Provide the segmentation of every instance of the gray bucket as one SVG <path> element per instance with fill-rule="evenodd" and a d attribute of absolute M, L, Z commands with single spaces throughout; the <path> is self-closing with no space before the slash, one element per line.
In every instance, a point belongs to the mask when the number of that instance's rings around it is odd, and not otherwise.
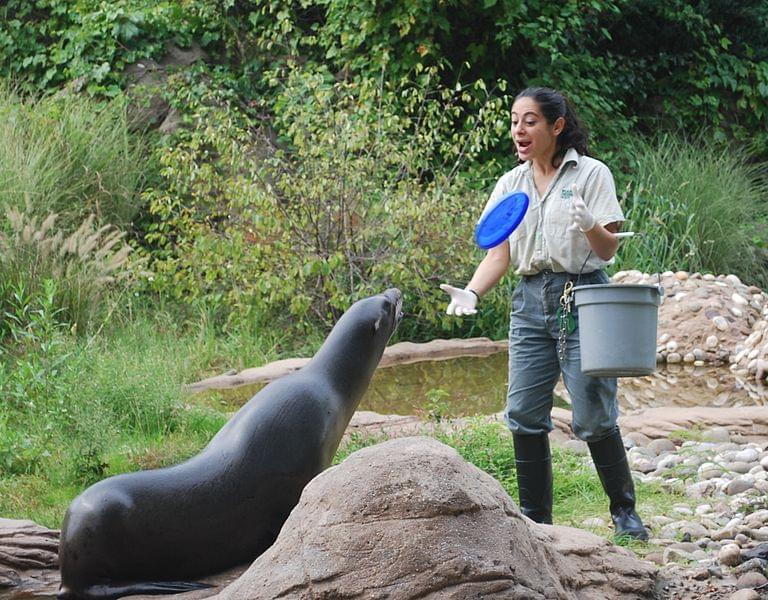
<path fill-rule="evenodd" d="M 591 376 L 618 377 L 648 375 L 654 371 L 656 364 L 658 310 L 663 292 L 659 286 L 635 284 L 597 284 L 599 285 L 578 286 L 573 289 L 575 306 L 578 311 L 581 365 L 582 372 Z"/>

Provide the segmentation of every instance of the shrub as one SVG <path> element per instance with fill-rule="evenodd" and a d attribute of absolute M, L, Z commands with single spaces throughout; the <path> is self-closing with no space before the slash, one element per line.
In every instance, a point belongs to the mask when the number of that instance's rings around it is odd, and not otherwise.
<path fill-rule="evenodd" d="M 483 171 L 468 172 L 466 166 L 494 141 L 506 135 L 505 102 L 489 93 L 477 106 L 464 91 L 433 86 L 434 72 L 419 73 L 412 83 L 395 88 L 374 80 L 335 81 L 327 72 L 298 69 L 284 81 L 276 102 L 277 147 L 260 153 L 246 117 L 229 104 L 211 100 L 196 109 L 201 128 L 184 133 L 179 144 L 162 152 L 164 185 L 144 192 L 154 218 L 145 239 L 153 245 L 155 289 L 166 290 L 183 302 L 214 303 L 242 317 L 291 322 L 296 332 L 311 326 L 328 328 L 355 299 L 394 285 L 404 290 L 409 317 L 401 327 L 401 336 L 424 338 L 461 327 L 461 321 L 444 316 L 445 299 L 437 286 L 442 280 L 467 279 L 480 256 L 472 243 L 472 226 L 485 201 L 486 191 L 479 191 L 498 176 L 500 169 L 492 160 L 484 167 L 494 175 L 486 180 Z M 464 326 L 491 329 L 506 318 L 502 293 L 483 301 L 487 310 L 478 318 L 466 320 Z"/>
<path fill-rule="evenodd" d="M 4 307 L 3 327 L 9 340 L 0 339 L 0 395 L 4 400 L 4 409 L 0 418 L 0 474 L 27 474 L 36 472 L 51 455 L 47 448 L 53 424 L 65 411 L 55 400 L 56 392 L 61 386 L 60 376 L 63 366 L 70 357 L 65 333 L 56 315 L 61 311 L 55 307 L 56 283 L 46 278 L 35 297 L 29 298 L 17 292 Z"/>
<path fill-rule="evenodd" d="M 164 53 L 167 42 L 172 40 L 181 45 L 189 45 L 195 38 L 204 45 L 216 43 L 221 39 L 225 23 L 221 16 L 233 1 L 187 0 L 180 2 L 169 0 L 114 0 L 110 2 L 99 0 L 6 0 L 0 8 L 0 68 L 22 83 L 25 88 L 36 91 L 54 88 L 75 80 L 91 94 L 111 96 L 120 95 L 124 67 L 144 58 L 155 57 Z"/>

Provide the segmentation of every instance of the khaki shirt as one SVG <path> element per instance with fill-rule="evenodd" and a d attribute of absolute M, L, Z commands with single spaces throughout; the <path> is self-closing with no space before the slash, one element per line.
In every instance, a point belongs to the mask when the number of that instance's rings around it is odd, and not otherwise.
<path fill-rule="evenodd" d="M 612 263 L 613 259 L 606 262 L 591 252 L 586 237 L 581 231 L 568 229 L 572 222 L 568 211 L 572 194 L 571 185 L 575 183 L 589 209 L 601 225 L 625 220 L 617 199 L 613 177 L 608 167 L 598 160 L 580 154 L 572 148 L 567 151 L 561 164 L 544 195 L 540 197 L 535 185 L 530 161 L 522 164 L 502 176 L 498 181 L 480 217 L 487 212 L 503 197 L 512 191 L 523 191 L 529 196 L 529 207 L 520 225 L 509 237 L 510 256 L 517 273 L 523 275 L 534 275 L 545 268 L 556 272 L 585 273 L 602 268 Z"/>

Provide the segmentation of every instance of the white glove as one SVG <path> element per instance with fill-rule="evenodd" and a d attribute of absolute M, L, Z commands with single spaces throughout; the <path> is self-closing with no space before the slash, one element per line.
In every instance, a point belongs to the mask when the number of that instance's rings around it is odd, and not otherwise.
<path fill-rule="evenodd" d="M 447 284 L 440 284 L 440 288 L 449 295 L 451 299 L 446 310 L 446 314 L 460 316 L 473 314 L 477 313 L 476 307 L 478 299 L 477 295 L 473 292 L 455 287 Z"/>
<path fill-rule="evenodd" d="M 589 210 L 580 194 L 578 192 L 575 184 L 570 187 L 573 193 L 569 211 L 570 216 L 573 222 L 569 229 L 574 230 L 578 229 L 582 232 L 590 231 L 596 224 L 596 219 Z"/>

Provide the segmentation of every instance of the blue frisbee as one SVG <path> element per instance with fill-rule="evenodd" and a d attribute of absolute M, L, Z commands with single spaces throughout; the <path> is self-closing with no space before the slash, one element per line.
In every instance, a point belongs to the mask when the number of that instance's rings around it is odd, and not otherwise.
<path fill-rule="evenodd" d="M 518 227 L 525 215 L 529 204 L 529 198 L 527 194 L 521 191 L 513 191 L 501 199 L 494 207 L 481 217 L 475 229 L 475 240 L 478 246 L 483 249 L 490 249 L 500 244 Z"/>

